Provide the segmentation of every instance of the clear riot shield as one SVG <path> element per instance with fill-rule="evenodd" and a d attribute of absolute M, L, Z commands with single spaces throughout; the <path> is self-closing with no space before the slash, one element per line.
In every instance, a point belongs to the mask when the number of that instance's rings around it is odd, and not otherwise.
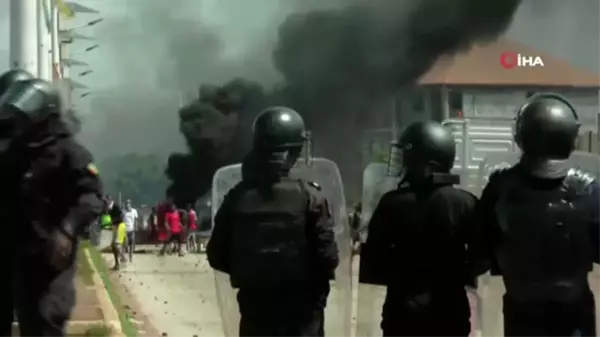
<path fill-rule="evenodd" d="M 340 336 L 349 336 L 352 322 L 352 284 L 351 239 L 347 215 L 345 196 L 341 177 L 337 164 L 325 158 L 312 158 L 310 166 L 306 166 L 302 160 L 292 171 L 292 176 L 315 182 L 321 185 L 323 193 L 328 199 L 335 224 L 336 239 L 339 251 L 340 264 L 336 270 L 336 278 L 332 285 L 328 300 L 325 316 L 325 335 Z M 215 278 L 218 302 L 225 336 L 238 336 L 240 317 L 236 297 L 236 291 L 231 287 L 229 276 L 215 270 Z M 241 181 L 241 164 L 235 164 L 218 169 L 213 178 L 212 193 L 212 213 L 213 219 L 224 198 L 225 194 L 236 184 Z"/>
<path fill-rule="evenodd" d="M 384 286 L 359 283 L 358 290 L 357 318 L 356 337 L 380 337 L 382 333 L 380 325 L 383 305 L 386 290 Z M 383 194 L 395 188 L 398 184 L 398 179 L 387 175 L 387 165 L 380 163 L 371 163 L 365 169 L 363 173 L 363 195 L 362 204 L 363 208 L 362 219 L 362 227 L 365 232 L 368 228 L 368 223 Z M 471 306 L 473 321 L 473 329 L 475 332 L 473 337 L 482 335 L 476 331 L 480 330 L 477 321 L 479 316 L 478 312 L 481 307 L 478 294 L 474 292 L 469 292 L 469 299 Z M 502 161 L 501 165 L 494 165 L 494 169 L 511 165 L 513 162 L 509 160 L 506 164 Z M 362 235 L 360 239 L 364 242 L 367 235 Z M 467 186 L 462 187 L 468 190 Z"/>
<path fill-rule="evenodd" d="M 363 181 L 361 222 L 361 231 L 362 229 L 361 241 L 364 242 L 368 233 L 366 229 L 369 221 L 379 201 L 384 194 L 397 186 L 398 182 L 397 178 L 388 176 L 388 165 L 385 163 L 370 163 L 363 172 Z"/>
<path fill-rule="evenodd" d="M 388 176 L 388 165 L 385 163 L 370 163 L 363 172 L 362 212 L 361 219 L 360 238 L 361 242 L 365 242 L 368 235 L 368 224 L 374 211 L 383 195 L 396 187 L 399 179 Z M 385 297 L 386 290 L 384 286 L 358 283 L 356 336 L 381 336 L 382 334 L 380 327 L 382 308 Z"/>
<path fill-rule="evenodd" d="M 502 300 L 502 296 L 505 290 L 501 277 L 487 274 L 478 279 L 479 287 L 477 291 L 478 300 L 476 313 L 478 317 L 473 320 L 477 325 L 476 330 L 483 336 L 498 336 L 503 335 Z M 517 152 L 490 153 L 480 164 L 477 182 L 480 195 L 488 181 L 490 175 L 496 170 L 512 166 L 518 162 L 521 154 Z M 596 175 L 596 177 L 600 176 L 600 156 L 591 153 L 576 151 L 570 156 L 569 160 L 574 168 Z M 598 269 L 590 275 L 591 279 L 598 278 Z M 595 282 L 591 284 L 597 284 L 597 280 Z"/>

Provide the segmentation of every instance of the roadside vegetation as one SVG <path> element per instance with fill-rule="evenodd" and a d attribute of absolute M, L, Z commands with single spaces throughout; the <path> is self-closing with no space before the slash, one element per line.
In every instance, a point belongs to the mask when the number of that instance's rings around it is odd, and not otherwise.
<path fill-rule="evenodd" d="M 88 249 L 91 260 L 100 277 L 103 282 L 110 299 L 113 305 L 116 309 L 118 313 L 120 322 L 123 330 L 123 335 L 130 337 L 136 337 L 139 335 L 135 325 L 131 322 L 131 318 L 124 305 L 118 293 L 117 289 L 109 276 L 109 271 L 101 255 L 101 253 L 86 240 L 81 242 L 80 251 L 82 258 L 79 260 L 85 260 L 87 265 L 87 260 L 83 251 L 84 249 Z M 109 336 L 107 335 L 100 334 L 107 329 L 110 334 L 110 328 L 103 326 L 95 326 L 88 329 L 86 336 Z M 90 279 L 92 279 L 93 269 L 88 263 Z M 83 271 L 80 272 L 83 278 L 86 272 L 85 269 L 86 267 L 81 264 Z"/>

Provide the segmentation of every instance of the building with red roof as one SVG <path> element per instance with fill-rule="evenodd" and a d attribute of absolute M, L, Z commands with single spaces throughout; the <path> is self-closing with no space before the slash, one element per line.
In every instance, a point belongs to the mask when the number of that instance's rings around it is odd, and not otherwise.
<path fill-rule="evenodd" d="M 567 62 L 536 50 L 520 43 L 501 38 L 494 42 L 483 45 L 476 45 L 468 50 L 451 55 L 442 57 L 419 79 L 418 84 L 428 98 L 433 98 L 439 94 L 441 103 L 441 117 L 446 118 L 455 117 L 513 119 L 517 107 L 522 104 L 528 95 L 537 92 L 557 92 L 570 100 L 577 109 L 582 121 L 582 131 L 597 131 L 599 107 L 598 94 L 600 87 L 600 75 L 576 67 Z M 500 60 L 507 58 L 513 63 L 517 54 L 525 58 L 539 59 L 544 65 L 505 68 Z"/>

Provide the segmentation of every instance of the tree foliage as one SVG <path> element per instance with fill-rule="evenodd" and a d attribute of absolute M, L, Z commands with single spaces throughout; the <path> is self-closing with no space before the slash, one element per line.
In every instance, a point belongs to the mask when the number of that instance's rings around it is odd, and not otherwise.
<path fill-rule="evenodd" d="M 116 199 L 120 192 L 123 199 L 130 199 L 136 204 L 153 204 L 164 197 L 165 189 L 167 185 L 167 180 L 165 176 L 165 168 L 164 159 L 154 154 L 146 154 L 130 153 L 132 154 L 112 156 L 105 159 L 98 164 L 105 191 L 110 194 Z"/>

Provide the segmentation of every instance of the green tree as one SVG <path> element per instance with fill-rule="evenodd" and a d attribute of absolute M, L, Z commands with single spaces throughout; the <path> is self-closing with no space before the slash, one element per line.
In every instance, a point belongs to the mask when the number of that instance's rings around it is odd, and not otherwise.
<path fill-rule="evenodd" d="M 98 164 L 105 191 L 110 194 L 116 199 L 120 192 L 123 199 L 131 199 L 136 205 L 145 204 L 153 204 L 164 197 L 164 192 L 168 182 L 164 174 L 165 168 L 165 163 L 163 159 L 156 155 L 152 154 L 144 154 L 132 153 L 125 155 L 111 156 L 102 161 Z"/>

